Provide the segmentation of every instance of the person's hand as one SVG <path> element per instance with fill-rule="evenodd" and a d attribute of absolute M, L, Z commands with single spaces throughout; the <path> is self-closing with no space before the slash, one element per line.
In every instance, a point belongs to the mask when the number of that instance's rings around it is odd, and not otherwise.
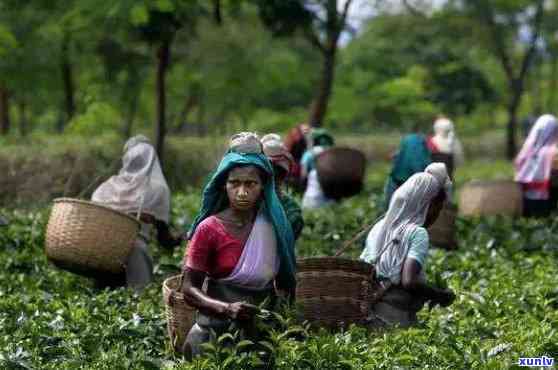
<path fill-rule="evenodd" d="M 434 303 L 438 303 L 441 307 L 446 307 L 452 304 L 456 297 L 456 296 L 452 290 L 448 289 L 444 289 Z"/>
<path fill-rule="evenodd" d="M 236 303 L 231 303 L 227 306 L 226 310 L 226 314 L 229 318 L 237 320 L 248 320 L 250 319 L 259 312 L 259 308 L 257 306 L 244 302 L 234 302 Z"/>

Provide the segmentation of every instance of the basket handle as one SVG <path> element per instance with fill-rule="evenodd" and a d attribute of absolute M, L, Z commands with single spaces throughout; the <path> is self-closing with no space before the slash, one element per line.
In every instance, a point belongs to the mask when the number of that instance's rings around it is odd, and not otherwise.
<path fill-rule="evenodd" d="M 350 239 L 343 244 L 337 251 L 334 255 L 334 257 L 338 257 L 342 255 L 347 250 L 357 241 L 364 235 L 372 229 L 372 228 L 379 220 L 385 216 L 385 214 L 382 214 L 381 216 L 376 219 L 371 223 L 366 225 L 362 228 Z"/>
<path fill-rule="evenodd" d="M 114 170 L 120 162 L 120 158 L 119 157 L 113 161 L 106 171 L 104 171 L 93 179 L 76 197 L 77 199 L 81 199 L 86 192 L 90 190 L 93 185 L 95 184 L 103 177 Z M 66 197 L 69 190 L 70 185 L 72 181 L 75 176 L 78 161 L 76 160 L 73 167 L 69 177 L 65 184 L 63 196 Z"/>

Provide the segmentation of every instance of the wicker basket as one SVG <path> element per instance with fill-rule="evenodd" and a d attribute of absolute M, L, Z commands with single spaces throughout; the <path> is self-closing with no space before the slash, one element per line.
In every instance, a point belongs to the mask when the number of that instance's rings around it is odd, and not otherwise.
<path fill-rule="evenodd" d="M 165 306 L 165 310 L 167 321 L 167 326 L 168 334 L 174 349 L 179 352 L 181 351 L 187 335 L 194 323 L 194 320 L 196 309 L 190 306 L 185 302 L 183 294 L 176 291 L 179 287 L 181 279 L 181 275 L 177 275 L 166 279 L 163 284 L 163 294 Z"/>
<path fill-rule="evenodd" d="M 362 190 L 366 164 L 366 159 L 363 153 L 355 149 L 339 147 L 334 147 L 319 154 L 316 158 L 316 169 L 318 174 L 318 178 L 325 195 L 329 198 L 338 200 L 358 194 Z"/>
<path fill-rule="evenodd" d="M 457 207 L 451 203 L 446 203 L 435 223 L 428 228 L 430 242 L 435 247 L 451 250 L 457 249 L 456 228 L 456 223 Z"/>
<path fill-rule="evenodd" d="M 497 215 L 521 216 L 522 212 L 522 192 L 519 184 L 510 180 L 499 180 L 495 181 L 472 181 L 464 185 L 460 192 L 459 201 L 459 211 L 461 215 L 466 216 Z"/>
<path fill-rule="evenodd" d="M 98 276 L 103 273 L 119 274 L 123 272 L 125 261 L 132 249 L 140 226 L 139 222 L 132 217 L 109 208 L 85 201 L 67 198 L 55 199 L 46 230 L 45 251 L 49 260 L 59 267 L 86 276 Z"/>
<path fill-rule="evenodd" d="M 352 323 L 363 324 L 370 313 L 370 301 L 372 294 L 372 280 L 373 266 L 365 262 L 332 257 L 315 257 L 315 258 L 298 259 L 296 300 L 301 310 L 302 318 L 309 321 L 312 325 L 333 328 L 344 327 Z"/>

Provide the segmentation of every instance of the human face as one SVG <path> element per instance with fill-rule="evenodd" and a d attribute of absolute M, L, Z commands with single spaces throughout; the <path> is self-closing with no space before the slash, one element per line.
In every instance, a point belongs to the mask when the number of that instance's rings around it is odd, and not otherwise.
<path fill-rule="evenodd" d="M 437 219 L 438 218 L 443 207 L 445 202 L 445 195 L 446 194 L 442 193 L 441 194 L 435 197 L 432 201 L 429 207 L 428 212 L 426 216 L 424 227 L 428 227 L 432 225 Z"/>
<path fill-rule="evenodd" d="M 258 169 L 254 166 L 235 167 L 229 173 L 225 187 L 231 208 L 241 211 L 247 211 L 255 208 L 262 194 L 263 188 L 263 182 Z"/>

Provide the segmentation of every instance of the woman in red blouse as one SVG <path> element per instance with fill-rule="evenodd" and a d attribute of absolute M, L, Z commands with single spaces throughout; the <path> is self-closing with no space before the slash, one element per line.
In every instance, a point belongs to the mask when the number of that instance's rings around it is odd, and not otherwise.
<path fill-rule="evenodd" d="M 294 297 L 295 279 L 295 264 L 293 232 L 275 191 L 271 164 L 262 152 L 260 140 L 254 134 L 240 134 L 233 137 L 230 148 L 204 191 L 201 210 L 192 227 L 190 241 L 184 260 L 182 290 L 188 303 L 198 309 L 198 316 L 195 324 L 188 334 L 184 346 L 184 351 L 188 356 L 201 354 L 201 344 L 210 341 L 214 332 L 218 336 L 230 329 L 231 325 L 241 329 L 249 327 L 251 320 L 259 310 L 257 306 L 267 298 L 274 296 L 276 288 Z"/>

